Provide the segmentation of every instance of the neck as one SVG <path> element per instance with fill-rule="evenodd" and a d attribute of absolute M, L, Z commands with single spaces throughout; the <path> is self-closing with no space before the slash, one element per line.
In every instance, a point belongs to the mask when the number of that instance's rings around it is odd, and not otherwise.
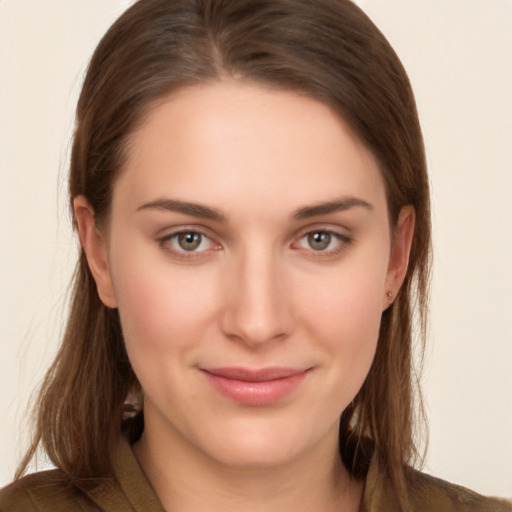
<path fill-rule="evenodd" d="M 228 466 L 217 461 L 168 435 L 163 436 L 146 428 L 141 440 L 134 445 L 135 455 L 166 511 L 195 512 L 261 512 L 271 510 L 302 512 L 315 510 L 343 512 L 355 512 L 359 510 L 363 491 L 364 483 L 353 479 L 344 466 L 339 455 L 337 433 L 329 442 L 325 442 L 297 458 L 282 464 L 262 467 L 238 466 Z"/>

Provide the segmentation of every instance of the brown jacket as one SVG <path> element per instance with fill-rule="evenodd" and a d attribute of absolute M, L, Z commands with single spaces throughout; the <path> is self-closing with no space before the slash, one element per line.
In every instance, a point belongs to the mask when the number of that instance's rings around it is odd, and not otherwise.
<path fill-rule="evenodd" d="M 0 491 L 0 512 L 164 512 L 163 508 L 138 464 L 127 441 L 121 441 L 115 466 L 117 481 L 88 486 L 72 484 L 58 469 L 29 475 L 5 488 Z M 418 472 L 414 472 L 411 479 L 410 495 L 411 507 L 410 512 L 512 512 L 512 503 L 479 495 L 469 490 L 434 478 Z M 362 512 L 399 512 L 399 508 L 388 481 L 379 472 L 376 461 L 372 460 L 367 477 Z"/>

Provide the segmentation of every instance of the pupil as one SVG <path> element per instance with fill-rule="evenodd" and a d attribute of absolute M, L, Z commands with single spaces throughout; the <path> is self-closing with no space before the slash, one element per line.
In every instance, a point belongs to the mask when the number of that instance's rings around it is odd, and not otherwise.
<path fill-rule="evenodd" d="M 331 234 L 324 232 L 318 232 L 308 235 L 308 242 L 311 247 L 316 250 L 325 250 L 329 245 L 331 241 Z"/>
<path fill-rule="evenodd" d="M 180 247 L 186 251 L 192 251 L 198 248 L 201 242 L 202 235 L 195 233 L 183 233 L 179 235 L 178 240 Z"/>

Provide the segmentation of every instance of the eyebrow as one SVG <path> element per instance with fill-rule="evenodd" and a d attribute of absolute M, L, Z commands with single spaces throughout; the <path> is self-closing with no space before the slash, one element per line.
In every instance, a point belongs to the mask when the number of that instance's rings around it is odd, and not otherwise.
<path fill-rule="evenodd" d="M 180 213 L 194 217 L 207 219 L 222 223 L 227 221 L 225 216 L 215 209 L 195 203 L 171 199 L 156 199 L 137 208 L 137 211 L 152 209 L 161 210 Z M 361 207 L 368 210 L 373 210 L 373 206 L 369 203 L 361 199 L 353 197 L 347 197 L 341 199 L 304 207 L 296 210 L 292 216 L 296 220 L 303 220 L 318 216 L 325 215 L 348 210 L 357 207 Z"/>
<path fill-rule="evenodd" d="M 341 199 L 318 204 L 316 205 L 303 207 L 298 210 L 292 215 L 295 220 L 302 220 L 317 216 L 325 215 L 348 210 L 357 207 L 361 207 L 368 210 L 373 210 L 373 206 L 369 203 L 361 199 L 353 197 L 347 197 Z"/>
<path fill-rule="evenodd" d="M 152 209 L 162 210 L 180 213 L 195 217 L 207 219 L 222 223 L 226 222 L 226 218 L 221 213 L 214 209 L 199 204 L 170 199 L 158 199 L 144 204 L 137 209 L 137 211 Z"/>

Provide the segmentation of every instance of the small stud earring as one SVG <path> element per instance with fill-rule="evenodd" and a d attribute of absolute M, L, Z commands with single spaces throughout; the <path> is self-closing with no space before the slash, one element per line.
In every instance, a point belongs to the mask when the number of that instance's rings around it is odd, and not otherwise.
<path fill-rule="evenodd" d="M 386 294 L 387 298 L 390 300 L 392 300 L 393 296 L 393 293 L 390 291 L 389 290 Z"/>

